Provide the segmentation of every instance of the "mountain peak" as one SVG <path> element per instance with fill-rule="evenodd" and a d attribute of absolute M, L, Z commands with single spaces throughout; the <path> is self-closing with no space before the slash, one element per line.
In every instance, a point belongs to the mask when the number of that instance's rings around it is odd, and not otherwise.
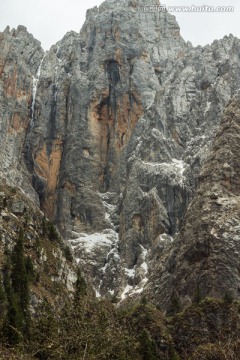
<path fill-rule="evenodd" d="M 51 221 L 57 225 L 63 235 L 71 244 L 79 261 L 99 295 L 115 294 L 123 300 L 129 295 L 141 294 L 155 276 L 158 260 L 172 249 L 172 242 L 177 244 L 187 209 L 194 196 L 199 175 L 217 131 L 225 106 L 238 89 L 240 77 L 239 40 L 230 36 L 205 47 L 193 48 L 181 38 L 179 28 L 174 16 L 166 12 L 143 11 L 142 6 L 151 6 L 150 1 L 133 1 L 119 2 L 107 0 L 102 5 L 88 11 L 86 20 L 79 34 L 71 31 L 45 54 L 38 43 L 23 26 L 12 32 L 1 33 L 0 72 L 0 103 L 3 109 L 1 113 L 0 144 L 2 149 L 0 161 L 0 172 L 12 185 L 17 184 L 23 188 Z M 153 290 L 151 296 L 159 298 Z"/>

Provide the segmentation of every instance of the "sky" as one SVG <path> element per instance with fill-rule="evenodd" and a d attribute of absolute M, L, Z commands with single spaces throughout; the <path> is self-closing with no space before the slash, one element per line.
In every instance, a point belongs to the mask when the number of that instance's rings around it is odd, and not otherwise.
<path fill-rule="evenodd" d="M 104 1 L 100 0 L 89 0 L 85 1 L 81 0 L 0 0 L 0 31 L 3 31 L 8 25 L 12 28 L 16 28 L 19 25 L 25 25 L 34 37 L 41 41 L 43 48 L 47 50 L 64 36 L 68 31 L 73 30 L 78 32 L 83 24 L 85 19 L 86 10 L 97 5 L 98 6 Z M 206 11 L 196 12 L 185 12 L 187 11 L 171 12 L 175 15 L 180 27 L 182 36 L 187 41 L 191 41 L 194 46 L 210 44 L 214 39 L 219 39 L 226 35 L 232 34 L 240 38 L 240 0 L 162 0 L 161 3 L 167 6 L 214 6 L 214 8 L 218 6 L 234 6 L 234 12 L 210 12 Z M 157 2 L 153 0 L 153 5 Z"/>

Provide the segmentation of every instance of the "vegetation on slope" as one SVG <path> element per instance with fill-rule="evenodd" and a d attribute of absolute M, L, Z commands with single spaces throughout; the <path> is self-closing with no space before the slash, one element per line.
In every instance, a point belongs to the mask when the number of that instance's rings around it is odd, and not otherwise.
<path fill-rule="evenodd" d="M 39 305 L 31 319 L 28 334 L 23 334 L 18 345 L 13 348 L 9 358 L 24 359 L 74 359 L 103 360 L 108 359 L 115 360 L 155 360 L 159 359 L 168 360 L 234 360 L 239 359 L 240 347 L 239 337 L 240 333 L 240 304 L 235 301 L 229 303 L 226 299 L 220 300 L 207 298 L 170 317 L 166 317 L 162 312 L 151 304 L 133 302 L 117 307 L 108 300 L 98 300 L 87 290 L 86 285 L 79 272 L 80 277 L 76 283 L 76 289 L 75 296 L 69 300 L 62 303 L 61 306 L 53 307 L 45 301 Z M 10 352 L 9 344 L 4 343 L 4 338 L 0 338 L 3 344 L 2 351 Z"/>
<path fill-rule="evenodd" d="M 79 270 L 74 278 L 76 271 L 70 251 L 62 241 L 53 225 L 29 203 L 22 194 L 2 184 L 0 191 L 0 303 L 0 359 L 75 360 L 79 359 L 92 360 L 212 360 L 239 359 L 240 347 L 240 304 L 232 298 L 231 294 L 226 294 L 222 300 L 204 298 L 197 292 L 192 305 L 182 311 L 177 294 L 171 299 L 170 312 L 166 315 L 158 308 L 152 304 L 148 304 L 144 298 L 139 302 L 130 301 L 119 305 L 114 304 L 114 299 L 97 299 L 87 285 Z M 69 272 L 73 287 L 69 286 Z"/>

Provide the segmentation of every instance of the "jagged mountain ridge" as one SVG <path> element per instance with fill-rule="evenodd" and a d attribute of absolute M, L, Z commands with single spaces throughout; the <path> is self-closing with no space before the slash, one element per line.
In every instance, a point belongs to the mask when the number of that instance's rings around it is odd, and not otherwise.
<path fill-rule="evenodd" d="M 169 246 L 175 233 L 179 230 L 188 205 L 195 191 L 197 176 L 220 121 L 223 109 L 239 88 L 240 68 L 240 41 L 232 36 L 216 41 L 210 46 L 194 48 L 181 38 L 178 25 L 173 16 L 167 13 L 141 13 L 140 6 L 151 1 L 127 1 L 119 3 L 107 0 L 103 4 L 88 11 L 86 21 L 80 33 L 70 32 L 45 55 L 38 42 L 22 27 L 12 31 L 7 29 L 1 35 L 1 91 L 1 103 L 4 110 L 2 118 L 1 143 L 3 149 L 0 166 L 2 176 L 24 188 L 36 202 L 39 197 L 40 205 L 47 216 L 56 223 L 64 236 L 71 240 L 75 253 L 99 294 L 118 294 L 123 300 L 127 293 L 141 293 L 156 265 L 155 252 Z"/>

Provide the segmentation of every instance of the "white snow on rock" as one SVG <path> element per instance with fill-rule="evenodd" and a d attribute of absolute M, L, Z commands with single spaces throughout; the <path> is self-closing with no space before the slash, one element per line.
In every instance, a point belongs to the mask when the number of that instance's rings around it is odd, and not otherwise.
<path fill-rule="evenodd" d="M 134 278 L 135 274 L 135 268 L 130 269 L 126 268 L 124 270 L 127 276 L 131 278 Z"/>
<path fill-rule="evenodd" d="M 105 246 L 110 246 L 115 242 L 118 240 L 116 235 L 117 235 L 113 230 L 109 229 L 101 233 L 95 233 L 91 234 L 81 233 L 77 234 L 78 238 L 70 240 L 71 244 L 74 249 L 77 247 L 83 247 L 86 251 L 90 252 L 92 251 L 94 247 Z"/>
<path fill-rule="evenodd" d="M 132 289 L 133 291 L 133 286 L 129 285 L 127 285 L 124 290 L 122 294 L 121 295 L 121 301 L 124 300 L 130 293 Z"/>
<path fill-rule="evenodd" d="M 93 286 L 95 290 L 97 298 L 101 296 L 101 286 L 104 285 L 104 277 L 107 277 L 109 273 L 116 271 L 116 267 L 120 260 L 118 245 L 119 240 L 117 232 L 113 229 L 107 229 L 102 232 L 93 233 L 91 234 L 72 232 L 71 238 L 69 242 L 73 250 L 77 262 L 87 276 L 93 276 L 97 268 L 98 273 L 98 277 L 94 276 Z"/>
<path fill-rule="evenodd" d="M 185 180 L 185 178 L 184 173 L 187 168 L 189 165 L 182 160 L 173 158 L 170 162 L 160 162 L 162 163 L 154 162 L 148 162 L 141 160 L 139 160 L 144 167 L 146 167 L 146 168 L 148 172 L 152 172 L 157 175 L 158 174 L 162 173 L 163 174 L 173 174 L 175 175 L 175 179 L 178 184 L 183 185 Z"/>
<path fill-rule="evenodd" d="M 141 245 L 140 245 L 142 252 L 139 258 L 140 260 L 140 264 L 139 266 L 135 265 L 136 266 L 132 269 L 125 268 L 124 271 L 128 278 L 134 279 L 134 278 L 136 274 L 141 276 L 141 280 L 138 284 L 134 285 L 127 284 L 124 289 L 120 297 L 121 298 L 120 302 L 124 300 L 127 296 L 132 296 L 132 295 L 141 293 L 143 291 L 144 287 L 148 280 L 147 273 L 148 275 L 148 266 L 147 262 L 148 250 L 146 249 Z"/>
<path fill-rule="evenodd" d="M 208 101 L 205 109 L 204 114 L 205 116 L 207 113 L 207 111 L 208 113 L 211 107 L 212 103 Z"/>
<path fill-rule="evenodd" d="M 159 236 L 159 240 L 163 242 L 169 242 L 169 243 L 173 242 L 173 237 L 168 234 L 164 233 Z"/>
<path fill-rule="evenodd" d="M 98 192 L 98 193 L 102 200 L 105 210 L 105 218 L 109 223 L 112 228 L 115 229 L 115 225 L 112 222 L 111 217 L 112 215 L 115 211 L 117 207 L 117 206 L 110 203 L 109 198 L 110 198 L 116 194 L 114 193 L 109 192 L 103 193 Z"/>
<path fill-rule="evenodd" d="M 96 297 L 99 298 L 101 297 L 101 295 L 99 291 L 95 289 Z"/>
<path fill-rule="evenodd" d="M 183 172 L 184 172 L 186 165 L 186 163 L 182 160 L 174 159 L 173 157 L 172 162 L 173 163 L 174 163 L 180 172 L 181 176 L 183 176 Z"/>

